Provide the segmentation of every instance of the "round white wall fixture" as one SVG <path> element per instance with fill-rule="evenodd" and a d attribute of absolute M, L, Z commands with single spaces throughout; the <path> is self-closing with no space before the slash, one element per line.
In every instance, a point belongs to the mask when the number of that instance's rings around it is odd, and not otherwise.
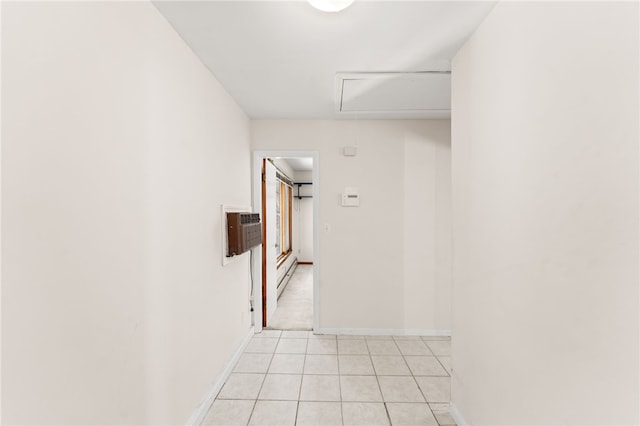
<path fill-rule="evenodd" d="M 309 3 L 315 8 L 325 12 L 338 12 L 346 8 L 352 4 L 355 0 L 308 0 Z"/>

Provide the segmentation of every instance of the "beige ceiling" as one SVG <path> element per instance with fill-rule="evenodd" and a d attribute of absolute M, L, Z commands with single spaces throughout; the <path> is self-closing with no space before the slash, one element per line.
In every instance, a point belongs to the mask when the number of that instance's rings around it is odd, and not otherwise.
<path fill-rule="evenodd" d="M 157 0 L 154 4 L 251 118 L 285 118 L 308 119 L 333 118 L 437 118 L 449 116 L 448 105 L 450 93 L 448 73 L 452 59 L 460 47 L 491 10 L 495 2 L 471 1 L 374 1 L 356 0 L 354 4 L 340 13 L 326 13 L 315 10 L 305 1 L 173 1 Z M 375 81 L 357 81 L 347 86 L 340 75 L 374 76 Z M 341 111 L 341 103 L 349 107 Z M 352 92 L 349 99 L 341 98 Z"/>

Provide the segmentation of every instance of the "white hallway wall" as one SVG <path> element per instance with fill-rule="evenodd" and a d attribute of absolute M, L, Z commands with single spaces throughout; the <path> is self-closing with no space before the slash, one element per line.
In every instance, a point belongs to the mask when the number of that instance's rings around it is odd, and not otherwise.
<path fill-rule="evenodd" d="M 313 150 L 319 152 L 320 224 L 330 226 L 330 232 L 320 231 L 320 328 L 325 329 L 369 329 L 443 331 L 450 328 L 451 233 L 450 228 L 450 122 L 446 120 L 421 121 L 417 120 L 329 121 L 253 120 L 252 125 L 252 150 Z M 345 208 L 340 206 L 340 194 L 345 186 L 354 186 L 360 189 L 361 207 Z M 341 156 L 341 147 L 358 145 L 358 155 L 354 158 Z"/>
<path fill-rule="evenodd" d="M 2 392 L 2 424 L 184 424 L 249 329 L 247 257 L 222 268 L 220 262 L 220 204 L 250 205 L 249 120 L 152 5 L 144 2 L 2 3 Z"/>
<path fill-rule="evenodd" d="M 306 262 L 313 262 L 313 199 L 306 198 L 295 199 L 294 204 L 295 209 L 294 214 L 294 244 L 297 249 L 297 254 L 299 261 Z M 312 182 L 312 171 L 296 171 L 296 182 Z M 300 187 L 300 195 L 312 195 L 312 185 L 304 185 Z M 294 192 L 297 195 L 297 185 Z"/>
<path fill-rule="evenodd" d="M 500 2 L 458 54 L 453 65 L 453 83 L 454 273 L 452 401 L 469 425 L 637 425 L 639 421 L 638 224 L 639 60 L 638 3 L 592 2 Z"/>

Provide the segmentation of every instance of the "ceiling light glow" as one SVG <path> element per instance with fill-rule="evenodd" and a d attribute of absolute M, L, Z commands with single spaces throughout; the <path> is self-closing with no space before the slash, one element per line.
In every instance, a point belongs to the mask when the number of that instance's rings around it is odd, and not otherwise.
<path fill-rule="evenodd" d="M 326 12 L 338 12 L 346 8 L 352 4 L 355 0 L 307 0 L 313 7 L 319 10 Z"/>

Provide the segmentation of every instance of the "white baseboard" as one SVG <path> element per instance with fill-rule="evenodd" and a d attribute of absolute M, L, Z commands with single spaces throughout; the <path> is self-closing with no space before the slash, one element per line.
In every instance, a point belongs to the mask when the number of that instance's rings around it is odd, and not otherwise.
<path fill-rule="evenodd" d="M 440 330 L 418 329 L 381 329 L 347 328 L 320 328 L 313 331 L 317 334 L 342 335 L 380 335 L 403 336 L 451 336 L 451 330 Z"/>
<path fill-rule="evenodd" d="M 200 404 L 192 414 L 186 424 L 190 426 L 199 426 L 204 419 L 219 392 L 232 371 L 236 363 L 242 354 L 247 345 L 254 334 L 254 328 L 251 327 L 241 343 L 225 365 L 223 371 L 215 379 L 210 389 Z"/>
<path fill-rule="evenodd" d="M 469 425 L 466 421 L 453 402 L 450 402 L 450 413 L 455 422 L 457 426 L 467 426 Z"/>

